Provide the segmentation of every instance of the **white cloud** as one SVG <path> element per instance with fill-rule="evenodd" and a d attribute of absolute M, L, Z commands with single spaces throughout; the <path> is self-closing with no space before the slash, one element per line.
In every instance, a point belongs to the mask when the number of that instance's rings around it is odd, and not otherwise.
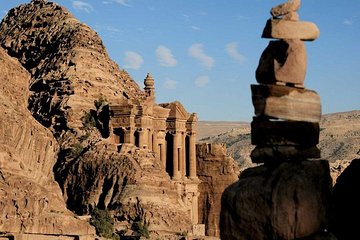
<path fill-rule="evenodd" d="M 190 15 L 184 14 L 182 14 L 182 15 L 187 23 L 188 22 L 190 21 Z"/>
<path fill-rule="evenodd" d="M 118 33 L 122 31 L 120 29 L 110 25 L 96 25 L 95 28 L 96 31 L 101 32 L 99 31 L 104 31 L 112 33 Z"/>
<path fill-rule="evenodd" d="M 201 30 L 200 29 L 199 27 L 192 25 L 194 26 L 190 26 L 191 29 L 197 31 Z"/>
<path fill-rule="evenodd" d="M 144 62 L 143 57 L 139 54 L 135 52 L 129 51 L 125 52 L 125 54 L 124 62 L 125 62 L 124 68 L 135 69 L 139 69 Z"/>
<path fill-rule="evenodd" d="M 200 11 L 198 14 L 201 16 L 207 16 L 208 15 L 207 12 L 203 11 Z"/>
<path fill-rule="evenodd" d="M 94 12 L 94 9 L 92 5 L 83 1 L 73 1 L 72 4 L 73 7 L 78 10 L 87 12 L 88 13 L 92 12 L 93 10 Z"/>
<path fill-rule="evenodd" d="M 203 66 L 210 69 L 211 68 L 214 66 L 215 62 L 215 60 L 204 52 L 203 45 L 201 44 L 193 44 L 188 50 L 188 54 L 192 57 L 200 61 Z"/>
<path fill-rule="evenodd" d="M 123 6 L 130 7 L 132 6 L 129 4 L 129 1 L 131 0 L 106 0 L 101 2 L 104 4 L 106 4 L 117 3 Z"/>
<path fill-rule="evenodd" d="M 105 29 L 110 32 L 121 32 L 121 30 L 115 27 L 111 26 L 106 26 L 106 28 Z"/>
<path fill-rule="evenodd" d="M 210 80 L 208 76 L 200 76 L 196 78 L 195 82 L 196 86 L 200 87 L 204 87 L 208 84 Z"/>
<path fill-rule="evenodd" d="M 169 89 L 176 89 L 177 83 L 177 81 L 169 79 L 167 79 L 164 83 L 164 88 Z"/>
<path fill-rule="evenodd" d="M 156 55 L 160 65 L 166 67 L 173 67 L 177 65 L 177 61 L 174 57 L 170 49 L 162 45 L 160 45 L 156 50 Z"/>
<path fill-rule="evenodd" d="M 353 20 L 349 19 L 344 19 L 343 24 L 346 25 L 353 25 Z"/>
<path fill-rule="evenodd" d="M 231 58 L 240 63 L 242 63 L 246 60 L 245 56 L 240 53 L 239 52 L 237 48 L 237 44 L 236 42 L 232 42 L 228 44 L 227 44 L 225 49 L 227 53 Z"/>

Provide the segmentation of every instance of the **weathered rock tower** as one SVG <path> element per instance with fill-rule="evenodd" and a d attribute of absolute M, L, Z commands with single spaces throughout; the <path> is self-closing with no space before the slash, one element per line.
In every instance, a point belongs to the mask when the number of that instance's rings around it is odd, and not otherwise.
<path fill-rule="evenodd" d="M 311 41 L 316 39 L 319 35 L 319 31 L 315 24 L 307 22 L 300 22 L 296 12 L 300 6 L 300 0 L 293 0 L 273 8 L 271 12 L 273 18 L 268 21 L 263 33 L 263 38 L 272 38 L 280 40 L 271 41 L 263 53 L 256 71 L 256 78 L 259 85 L 251 85 L 253 103 L 255 110 L 255 116 L 252 123 L 252 144 L 257 146 L 251 156 L 254 163 L 262 163 L 266 161 L 284 161 L 289 159 L 320 158 L 320 152 L 316 146 L 319 141 L 319 124 L 321 116 L 321 107 L 320 98 L 316 92 L 304 88 L 307 58 L 305 46 L 303 40 Z"/>
<path fill-rule="evenodd" d="M 255 110 L 255 116 L 251 125 L 252 129 L 252 144 L 257 146 L 251 154 L 252 162 L 264 164 L 254 168 L 248 169 L 242 173 L 238 182 L 230 186 L 224 193 L 222 199 L 221 226 L 221 239 L 249 239 L 253 240 L 288 239 L 300 239 L 322 235 L 326 235 L 329 217 L 328 211 L 331 182 L 328 162 L 320 159 L 320 151 L 316 146 L 319 140 L 319 123 L 321 116 L 321 107 L 320 98 L 316 92 L 305 89 L 304 84 L 306 69 L 306 49 L 303 41 L 312 41 L 319 37 L 319 31 L 315 24 L 300 21 L 297 12 L 301 4 L 301 0 L 290 0 L 271 9 L 272 18 L 266 24 L 262 37 L 276 39 L 271 41 L 263 53 L 256 71 L 256 79 L 259 84 L 251 86 L 253 103 Z"/>

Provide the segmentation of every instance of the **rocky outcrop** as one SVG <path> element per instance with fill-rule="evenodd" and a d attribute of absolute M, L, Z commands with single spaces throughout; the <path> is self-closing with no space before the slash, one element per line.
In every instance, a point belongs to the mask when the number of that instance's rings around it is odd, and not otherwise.
<path fill-rule="evenodd" d="M 197 175 L 201 181 L 199 188 L 199 219 L 200 223 L 205 224 L 206 235 L 209 236 L 220 237 L 220 225 L 221 195 L 226 188 L 233 183 L 238 180 L 239 173 L 239 169 L 236 163 L 232 158 L 227 156 L 225 144 L 205 144 L 197 144 Z"/>
<path fill-rule="evenodd" d="M 93 105 L 94 100 L 98 100 L 101 95 L 107 98 L 116 98 L 123 99 L 134 98 L 144 96 L 138 86 L 125 71 L 120 70 L 116 64 L 110 60 L 99 36 L 90 28 L 76 19 L 64 8 L 54 3 L 43 1 L 33 0 L 30 4 L 26 4 L 10 10 L 0 26 L 0 45 L 8 51 L 9 55 L 18 58 L 21 63 L 31 74 L 30 87 L 31 93 L 29 97 L 29 109 L 37 120 L 57 134 L 61 134 L 61 130 L 75 129 L 81 126 L 81 118 Z"/>
<path fill-rule="evenodd" d="M 110 210 L 115 217 L 116 223 L 116 230 L 123 231 L 132 234 L 131 227 L 133 223 L 140 222 L 148 227 L 149 231 L 162 235 L 186 232 L 190 232 L 191 224 L 190 218 L 186 211 L 185 205 L 178 193 L 176 186 L 170 181 L 170 177 L 156 160 L 153 152 L 137 148 L 132 145 L 123 145 L 119 153 L 113 144 L 99 143 L 81 152 L 77 158 L 67 163 L 63 162 L 61 166 L 57 166 L 57 176 L 61 176 L 58 181 L 64 190 L 64 196 L 70 209 L 81 215 L 87 214 L 96 207 L 102 209 L 106 208 Z"/>
<path fill-rule="evenodd" d="M 357 228 L 358 230 L 358 219 L 360 212 L 360 205 L 359 207 L 360 198 L 358 193 L 360 184 L 360 159 L 354 159 L 351 163 L 339 177 L 333 191 L 334 199 L 334 216 L 332 226 L 334 232 L 339 239 L 343 240 L 347 240 L 354 239 L 354 236 L 358 236 Z"/>
<path fill-rule="evenodd" d="M 332 180 L 329 174 L 329 166 L 327 161 L 301 161 L 303 162 L 290 163 L 286 162 L 276 166 L 261 166 L 254 168 L 250 168 L 241 173 L 239 181 L 230 186 L 224 193 L 222 198 L 221 225 L 221 239 L 298 239 L 310 236 L 327 228 L 329 219 L 328 211 L 330 206 L 330 197 Z"/>
<path fill-rule="evenodd" d="M 0 44 L 11 56 L 16 58 L 31 75 L 24 81 L 23 90 L 29 89 L 28 95 L 23 95 L 25 103 L 35 119 L 50 130 L 55 138 L 51 138 L 54 146 L 58 146 L 58 151 L 53 153 L 56 163 L 54 167 L 55 179 L 59 184 L 62 191 L 68 208 L 74 212 L 83 215 L 89 214 L 93 208 L 108 208 L 116 218 L 117 230 L 127 230 L 134 223 L 140 222 L 158 234 L 172 234 L 191 231 L 191 218 L 185 209 L 186 197 L 180 194 L 181 185 L 175 186 L 170 180 L 169 176 L 155 160 L 152 152 L 123 144 L 120 150 L 109 138 L 109 103 L 115 104 L 130 100 L 136 102 L 142 102 L 146 95 L 124 70 L 120 69 L 109 57 L 97 33 L 73 17 L 71 13 L 64 8 L 54 3 L 41 0 L 34 0 L 11 10 L 0 24 Z M 35 163 L 43 160 L 34 156 L 33 167 L 39 169 Z M 42 145 L 51 148 L 49 141 Z M 53 166 L 50 164 L 46 166 L 50 172 Z M 21 134 L 17 137 L 21 140 Z"/>
<path fill-rule="evenodd" d="M 12 233 L 33 235 L 74 236 L 83 236 L 95 234 L 94 229 L 85 222 L 79 220 L 67 209 L 59 187 L 53 177 L 52 169 L 57 157 L 59 147 L 51 132 L 39 124 L 31 115 L 27 108 L 27 99 L 29 95 L 28 86 L 30 76 L 17 60 L 8 56 L 5 50 L 0 47 L 0 67 L 1 71 L 0 78 L 0 171 L 0 230 L 1 234 Z"/>
<path fill-rule="evenodd" d="M 320 152 L 317 147 L 320 132 L 319 127 L 321 116 L 321 107 L 320 98 L 316 92 L 304 88 L 304 78 L 306 70 L 306 57 L 305 48 L 301 46 L 300 40 L 315 40 L 318 36 L 318 30 L 316 25 L 298 21 L 297 17 L 293 18 L 287 15 L 296 12 L 300 5 L 301 1 L 291 0 L 271 9 L 273 17 L 267 22 L 262 37 L 278 39 L 270 44 L 261 57 L 256 76 L 259 85 L 251 85 L 252 97 L 255 113 L 251 126 L 251 143 L 256 146 L 251 154 L 251 158 L 254 163 L 265 163 L 261 166 L 247 169 L 241 175 L 239 181 L 226 189 L 222 197 L 221 224 L 221 239 L 249 239 L 253 240 L 292 239 L 321 239 L 323 233 L 327 232 L 329 226 L 332 182 L 328 160 L 314 160 L 320 158 Z M 333 236 L 327 235 L 323 239 L 331 239 Z M 269 80 L 265 79 L 268 74 Z"/>

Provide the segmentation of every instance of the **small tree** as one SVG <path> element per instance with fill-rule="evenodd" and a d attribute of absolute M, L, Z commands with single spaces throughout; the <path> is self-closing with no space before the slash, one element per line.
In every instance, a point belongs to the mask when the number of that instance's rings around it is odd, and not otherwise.
<path fill-rule="evenodd" d="M 96 127 L 96 121 L 94 117 L 91 112 L 91 111 L 89 112 L 85 112 L 82 118 L 83 129 L 86 130 L 90 130 L 92 128 Z"/>
<path fill-rule="evenodd" d="M 76 157 L 81 156 L 79 155 L 83 152 L 84 148 L 81 143 L 77 142 L 75 143 L 72 145 L 71 144 L 70 154 L 72 157 Z"/>
<path fill-rule="evenodd" d="M 106 98 L 102 96 L 100 96 L 99 99 L 94 101 L 94 104 L 97 110 L 99 110 L 101 106 L 106 104 L 107 102 Z"/>
<path fill-rule="evenodd" d="M 119 235 L 114 234 L 114 220 L 110 213 L 107 209 L 103 210 L 96 208 L 92 211 L 91 215 L 90 224 L 94 226 L 96 230 L 96 232 L 99 236 L 112 239 L 119 239 Z"/>
<path fill-rule="evenodd" d="M 140 222 L 134 222 L 132 226 L 132 230 L 137 233 L 141 236 L 147 238 L 145 239 L 149 239 L 150 237 L 150 233 L 148 229 L 148 226 L 147 225 Z"/>

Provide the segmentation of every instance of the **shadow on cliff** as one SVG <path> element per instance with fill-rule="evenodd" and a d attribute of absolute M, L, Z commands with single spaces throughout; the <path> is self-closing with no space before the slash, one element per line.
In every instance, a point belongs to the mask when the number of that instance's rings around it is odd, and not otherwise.
<path fill-rule="evenodd" d="M 339 177 L 333 191 L 334 197 L 334 219 L 332 224 L 334 233 L 335 233 L 339 240 L 352 240 L 357 238 L 358 234 L 360 210 L 360 196 L 357 191 L 359 191 L 360 187 L 360 159 L 354 159 L 351 163 Z"/>

